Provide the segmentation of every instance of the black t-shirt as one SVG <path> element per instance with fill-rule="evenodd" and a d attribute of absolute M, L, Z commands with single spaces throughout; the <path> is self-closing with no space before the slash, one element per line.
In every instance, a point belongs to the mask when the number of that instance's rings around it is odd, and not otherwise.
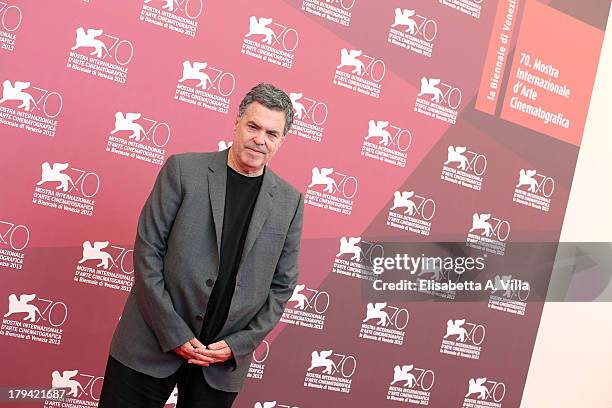
<path fill-rule="evenodd" d="M 218 340 L 217 336 L 224 325 L 228 315 L 231 301 L 235 287 L 237 273 L 248 229 L 257 197 L 263 180 L 263 174 L 255 177 L 244 176 L 227 165 L 227 177 L 224 216 L 220 252 L 220 261 L 219 274 L 213 288 L 208 304 L 201 333 L 199 339 L 206 345 Z"/>

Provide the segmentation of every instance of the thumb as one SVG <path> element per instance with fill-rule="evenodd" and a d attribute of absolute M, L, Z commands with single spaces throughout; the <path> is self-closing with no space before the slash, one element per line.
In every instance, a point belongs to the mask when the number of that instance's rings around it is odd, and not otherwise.
<path fill-rule="evenodd" d="M 222 340 L 217 342 L 216 342 L 209 345 L 208 348 L 212 350 L 218 350 L 227 347 L 227 344 L 225 343 L 226 342 Z"/>
<path fill-rule="evenodd" d="M 191 345 L 196 348 L 204 348 L 205 350 L 206 346 L 204 344 L 199 341 L 199 339 L 195 338 L 194 338 L 190 340 Z"/>

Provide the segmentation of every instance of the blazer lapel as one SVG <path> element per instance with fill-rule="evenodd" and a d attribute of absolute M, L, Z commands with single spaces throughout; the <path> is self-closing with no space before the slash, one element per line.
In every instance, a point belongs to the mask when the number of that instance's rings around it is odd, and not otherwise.
<path fill-rule="evenodd" d="M 208 180 L 208 188 L 210 201 L 213 215 L 219 260 L 220 260 L 220 249 L 222 233 L 223 222 L 225 203 L 225 199 L 227 176 L 227 172 L 226 168 L 227 162 L 228 149 L 217 153 L 209 165 Z"/>
<path fill-rule="evenodd" d="M 275 176 L 267 166 L 266 167 L 260 191 L 257 198 L 247 233 L 239 267 L 239 269 L 249 253 L 263 225 L 270 214 L 273 204 L 274 193 L 276 186 Z"/>

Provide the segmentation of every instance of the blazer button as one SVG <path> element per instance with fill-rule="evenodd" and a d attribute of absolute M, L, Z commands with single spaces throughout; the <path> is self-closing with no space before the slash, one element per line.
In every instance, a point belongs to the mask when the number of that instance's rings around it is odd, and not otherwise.
<path fill-rule="evenodd" d="M 202 314 L 198 314 L 197 316 L 196 314 L 196 319 L 199 320 L 203 320 L 203 316 Z"/>
<path fill-rule="evenodd" d="M 207 279 L 205 283 L 206 283 L 206 286 L 211 287 L 213 286 L 213 280 L 209 278 L 210 279 Z"/>

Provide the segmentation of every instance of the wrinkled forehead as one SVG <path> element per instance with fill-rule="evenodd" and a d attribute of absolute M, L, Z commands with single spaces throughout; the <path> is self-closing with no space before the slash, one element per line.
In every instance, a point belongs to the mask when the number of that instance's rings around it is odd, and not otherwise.
<path fill-rule="evenodd" d="M 268 132 L 275 132 L 282 136 L 283 134 L 285 122 L 285 115 L 283 111 L 270 109 L 257 102 L 253 102 L 248 105 L 241 120 L 245 123 L 253 123 L 258 127 L 264 129 Z"/>

